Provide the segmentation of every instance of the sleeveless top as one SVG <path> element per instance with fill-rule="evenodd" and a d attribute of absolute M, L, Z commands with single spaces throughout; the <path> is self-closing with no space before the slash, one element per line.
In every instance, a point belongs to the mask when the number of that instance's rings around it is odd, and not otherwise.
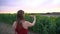
<path fill-rule="evenodd" d="M 18 24 L 17 25 L 15 30 L 17 33 L 18 34 L 28 34 L 28 29 L 23 28 L 23 26 Z"/>

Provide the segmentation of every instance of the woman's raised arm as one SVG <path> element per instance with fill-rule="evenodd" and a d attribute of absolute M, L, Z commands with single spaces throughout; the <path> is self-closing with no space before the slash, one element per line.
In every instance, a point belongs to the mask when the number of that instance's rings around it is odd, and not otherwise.
<path fill-rule="evenodd" d="M 27 21 L 27 25 L 30 27 L 35 25 L 36 21 L 36 16 L 30 16 L 34 18 L 33 22 L 31 23 Z"/>

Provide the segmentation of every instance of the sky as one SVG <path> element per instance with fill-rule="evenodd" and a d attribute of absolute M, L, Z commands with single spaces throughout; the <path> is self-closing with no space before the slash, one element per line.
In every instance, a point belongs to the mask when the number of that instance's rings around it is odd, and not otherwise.
<path fill-rule="evenodd" d="M 24 13 L 41 13 L 54 12 L 60 12 L 60 0 L 0 0 L 0 13 L 15 13 L 19 10 L 22 10 L 26 12 Z"/>

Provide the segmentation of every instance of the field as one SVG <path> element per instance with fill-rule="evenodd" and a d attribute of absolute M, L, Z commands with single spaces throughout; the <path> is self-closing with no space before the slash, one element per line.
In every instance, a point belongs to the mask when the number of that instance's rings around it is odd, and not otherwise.
<path fill-rule="evenodd" d="M 60 34 L 60 16 L 58 17 L 54 17 L 50 16 L 52 17 L 42 16 L 39 14 L 35 14 L 37 19 L 36 22 L 35 26 L 34 26 L 30 28 L 29 29 L 29 30 L 39 34 Z M 0 22 L 3 22 L 7 24 L 12 25 L 13 23 L 16 19 L 16 14 L 0 14 Z M 34 19 L 30 17 L 29 14 L 25 14 L 25 19 L 28 21 L 32 22 L 33 20 Z"/>

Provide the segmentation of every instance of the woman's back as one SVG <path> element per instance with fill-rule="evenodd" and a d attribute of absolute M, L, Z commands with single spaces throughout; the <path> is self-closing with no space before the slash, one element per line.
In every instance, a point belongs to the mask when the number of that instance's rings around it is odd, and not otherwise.
<path fill-rule="evenodd" d="M 18 33 L 16 34 L 28 34 L 28 29 L 26 29 L 23 27 L 24 26 L 17 23 L 15 31 Z"/>

